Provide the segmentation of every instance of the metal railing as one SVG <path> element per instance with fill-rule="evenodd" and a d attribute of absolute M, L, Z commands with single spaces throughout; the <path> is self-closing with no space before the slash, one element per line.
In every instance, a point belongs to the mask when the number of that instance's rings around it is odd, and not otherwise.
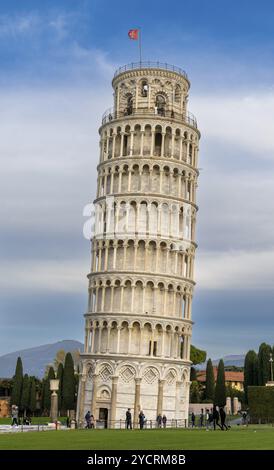
<path fill-rule="evenodd" d="M 102 117 L 102 125 L 110 122 L 115 119 L 123 118 L 127 117 L 134 116 L 134 117 L 139 116 L 143 118 L 147 116 L 161 117 L 173 119 L 177 120 L 182 121 L 195 128 L 197 128 L 197 121 L 195 117 L 192 113 L 188 112 L 185 114 L 181 114 L 173 111 L 161 109 L 156 110 L 148 109 L 137 108 L 137 109 L 126 110 L 123 112 L 116 111 L 112 108 L 108 108 L 104 113 Z"/>
<path fill-rule="evenodd" d="M 151 68 L 156 69 L 160 69 L 177 73 L 177 74 L 182 75 L 185 79 L 189 80 L 186 72 L 182 69 L 176 66 L 169 64 L 157 61 L 140 61 L 138 62 L 133 62 L 120 67 L 115 71 L 114 78 L 118 76 L 120 74 L 127 71 L 138 69 L 149 69 Z"/>
<path fill-rule="evenodd" d="M 140 429 L 140 424 L 132 422 L 131 425 L 132 426 L 128 425 L 125 419 L 115 420 L 114 421 L 108 420 L 102 420 L 98 419 L 89 429 L 107 429 L 105 428 L 112 429 Z M 162 422 L 160 426 L 156 420 L 145 420 L 144 424 L 142 429 L 158 429 L 188 428 L 188 421 L 185 419 L 170 419 L 172 420 L 167 420 L 165 424 Z M 87 422 L 79 422 L 77 428 L 87 428 Z"/>

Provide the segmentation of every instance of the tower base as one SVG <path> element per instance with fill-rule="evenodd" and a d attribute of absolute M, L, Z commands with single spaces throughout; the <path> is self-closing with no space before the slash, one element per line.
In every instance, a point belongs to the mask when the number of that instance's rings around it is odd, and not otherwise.
<path fill-rule="evenodd" d="M 80 427 L 85 425 L 85 416 L 88 411 L 94 416 L 97 427 L 125 428 L 126 411 L 130 408 L 132 416 L 132 426 L 139 427 L 139 413 L 143 410 L 147 427 L 155 427 L 157 415 L 166 416 L 167 420 L 167 426 L 178 427 L 187 425 L 189 402 L 189 385 L 190 363 L 179 361 L 166 361 L 152 357 L 133 360 L 132 356 L 130 361 L 123 358 L 100 356 L 94 356 L 83 354 L 81 358 L 83 368 L 79 383 L 77 410 L 77 420 Z"/>

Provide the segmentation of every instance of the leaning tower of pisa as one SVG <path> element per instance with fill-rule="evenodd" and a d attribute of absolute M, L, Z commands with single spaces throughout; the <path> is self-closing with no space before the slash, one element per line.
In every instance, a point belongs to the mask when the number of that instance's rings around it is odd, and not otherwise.
<path fill-rule="evenodd" d="M 194 282 L 195 229 L 197 208 L 196 201 L 198 145 L 200 135 L 195 118 L 186 110 L 190 83 L 184 70 L 165 64 L 148 62 L 127 65 L 117 70 L 112 81 L 114 92 L 114 107 L 104 113 L 100 130 L 100 159 L 98 167 L 97 195 L 95 201 L 95 225 L 92 237 L 92 263 L 89 278 L 89 296 L 88 309 L 85 315 L 85 346 L 81 358 L 82 370 L 80 375 L 77 412 L 77 419 L 81 422 L 89 409 L 99 424 L 116 428 L 124 422 L 126 410 L 130 407 L 135 427 L 142 409 L 147 419 L 155 422 L 157 414 L 166 415 L 167 419 L 182 422 L 188 417 L 190 374 L 190 348 L 192 328 L 191 310 Z"/>

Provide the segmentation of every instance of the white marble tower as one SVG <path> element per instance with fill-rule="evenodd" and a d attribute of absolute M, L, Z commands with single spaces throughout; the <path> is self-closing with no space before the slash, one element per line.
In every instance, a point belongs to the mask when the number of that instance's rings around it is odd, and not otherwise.
<path fill-rule="evenodd" d="M 168 420 L 177 420 L 181 425 L 188 416 L 191 335 L 192 329 L 191 310 L 194 281 L 195 229 L 197 208 L 196 201 L 198 146 L 200 136 L 195 119 L 186 109 L 190 84 L 185 71 L 166 64 L 147 62 L 127 65 L 115 73 L 112 83 L 114 91 L 114 107 L 104 114 L 100 130 L 100 161 L 98 167 L 97 196 L 95 200 L 95 228 L 92 240 L 92 264 L 89 278 L 89 297 L 88 310 L 85 316 L 85 349 L 82 355 L 82 372 L 80 376 L 77 412 L 78 421 L 83 421 L 87 410 L 112 427 L 119 427 L 119 420 L 124 420 L 127 408 L 131 408 L 135 426 L 142 408 L 147 419 L 154 422 L 158 414 L 165 414 Z"/>

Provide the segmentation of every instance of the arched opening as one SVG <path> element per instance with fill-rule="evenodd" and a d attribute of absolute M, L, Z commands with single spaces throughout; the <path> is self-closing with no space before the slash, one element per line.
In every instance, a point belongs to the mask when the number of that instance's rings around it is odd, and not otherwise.
<path fill-rule="evenodd" d="M 147 79 L 146 81 L 145 79 L 141 81 L 141 96 L 143 97 L 147 97 L 148 95 L 148 84 Z"/>
<path fill-rule="evenodd" d="M 156 94 L 155 109 L 155 113 L 161 116 L 165 116 L 166 108 L 166 101 L 164 96 L 160 94 L 158 94 L 157 96 Z"/>
<path fill-rule="evenodd" d="M 154 155 L 157 156 L 161 156 L 162 140 L 162 130 L 161 126 L 156 126 L 155 131 L 154 151 Z"/>
<path fill-rule="evenodd" d="M 133 98 L 131 94 L 128 94 L 127 97 L 127 102 L 125 111 L 125 115 L 131 115 L 133 112 Z"/>

